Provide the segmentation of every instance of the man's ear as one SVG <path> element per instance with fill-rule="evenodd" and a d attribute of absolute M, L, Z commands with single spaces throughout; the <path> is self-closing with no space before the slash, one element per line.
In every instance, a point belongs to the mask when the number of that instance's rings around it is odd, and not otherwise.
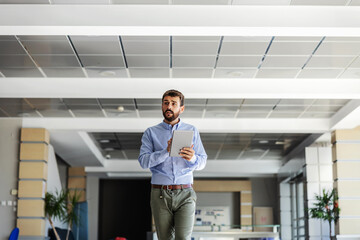
<path fill-rule="evenodd" d="M 184 105 L 180 107 L 180 113 L 182 113 L 185 109 L 185 105 Z"/>

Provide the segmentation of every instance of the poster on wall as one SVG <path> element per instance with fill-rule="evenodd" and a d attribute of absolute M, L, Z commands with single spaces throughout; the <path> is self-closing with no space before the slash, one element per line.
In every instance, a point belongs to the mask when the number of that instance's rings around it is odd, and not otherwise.
<path fill-rule="evenodd" d="M 221 231 L 230 229 L 230 208 L 227 206 L 213 206 L 215 207 L 209 206 L 203 207 L 198 205 L 195 212 L 195 216 L 194 231 Z"/>

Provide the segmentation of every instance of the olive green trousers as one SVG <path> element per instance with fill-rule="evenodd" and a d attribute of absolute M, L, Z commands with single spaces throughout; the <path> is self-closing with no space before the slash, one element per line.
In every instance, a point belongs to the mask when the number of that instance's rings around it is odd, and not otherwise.
<path fill-rule="evenodd" d="M 151 191 L 151 208 L 155 223 L 157 235 L 159 240 L 191 240 L 191 236 L 193 228 L 195 215 L 196 201 L 197 197 L 195 191 L 191 188 L 172 190 L 152 188 Z"/>

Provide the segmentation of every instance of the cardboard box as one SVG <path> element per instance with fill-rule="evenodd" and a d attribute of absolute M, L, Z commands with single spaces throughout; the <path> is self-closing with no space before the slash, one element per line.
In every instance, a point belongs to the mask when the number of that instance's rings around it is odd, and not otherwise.
<path fill-rule="evenodd" d="M 273 211 L 272 207 L 255 207 L 253 208 L 254 218 L 254 225 L 273 225 Z M 272 232 L 274 228 L 270 227 L 254 227 L 254 231 L 263 232 Z"/>
<path fill-rule="evenodd" d="M 24 142 L 46 142 L 48 145 L 50 141 L 50 138 L 48 130 L 44 128 L 22 128 L 21 131 L 21 141 Z"/>

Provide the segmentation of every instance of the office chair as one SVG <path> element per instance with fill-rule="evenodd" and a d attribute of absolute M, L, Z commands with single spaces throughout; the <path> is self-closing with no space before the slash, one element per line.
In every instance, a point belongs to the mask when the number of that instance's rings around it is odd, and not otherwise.
<path fill-rule="evenodd" d="M 19 235 L 19 227 L 18 229 L 17 227 L 13 229 L 9 237 L 9 240 L 17 240 Z"/>

